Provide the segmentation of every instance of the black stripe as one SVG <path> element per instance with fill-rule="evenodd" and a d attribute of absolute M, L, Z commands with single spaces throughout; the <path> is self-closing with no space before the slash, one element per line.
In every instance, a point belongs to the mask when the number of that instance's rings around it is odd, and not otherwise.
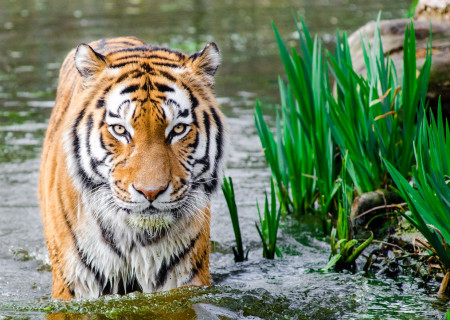
<path fill-rule="evenodd" d="M 125 94 L 134 92 L 139 89 L 139 85 L 131 85 L 127 87 L 122 90 L 120 94 L 122 95 Z"/>
<path fill-rule="evenodd" d="M 204 116 L 203 122 L 205 127 L 206 139 L 206 148 L 204 156 L 200 159 L 196 159 L 193 164 L 203 164 L 204 166 L 203 170 L 193 179 L 195 180 L 203 174 L 209 170 L 210 166 L 209 154 L 210 142 L 210 122 L 209 115 L 205 110 L 203 113 L 203 118 Z"/>
<path fill-rule="evenodd" d="M 131 74 L 130 75 L 131 78 L 134 79 L 140 78 L 145 75 L 145 73 L 140 71 L 136 71 Z"/>
<path fill-rule="evenodd" d="M 167 67 L 172 68 L 180 68 L 180 66 L 176 64 L 161 62 L 152 62 L 152 65 Z"/>
<path fill-rule="evenodd" d="M 90 188 L 92 186 L 89 184 L 90 180 L 90 179 L 86 173 L 82 168 L 81 163 L 80 146 L 80 142 L 77 133 L 77 128 L 79 124 L 83 118 L 85 113 L 85 112 L 84 108 L 79 114 L 76 119 L 72 129 L 73 146 L 73 150 L 75 154 L 75 158 L 77 163 L 78 170 L 78 174 L 84 187 Z"/>
<path fill-rule="evenodd" d="M 205 248 L 200 257 L 199 260 L 196 261 L 196 264 L 194 268 L 192 268 L 191 273 L 189 279 L 183 284 L 187 284 L 190 283 L 193 279 L 203 267 L 203 262 L 208 253 L 208 248 Z"/>
<path fill-rule="evenodd" d="M 132 102 L 128 99 L 126 100 L 124 100 L 119 106 L 117 110 L 119 114 L 121 111 L 123 106 L 127 104 L 129 104 Z"/>
<path fill-rule="evenodd" d="M 87 133 L 86 140 L 87 152 L 90 158 L 90 166 L 92 170 L 96 175 L 100 177 L 106 178 L 108 177 L 103 177 L 100 173 L 97 168 L 101 163 L 93 157 L 91 153 L 90 138 L 92 132 L 93 124 L 93 117 L 91 113 L 88 117 L 87 126 Z"/>
<path fill-rule="evenodd" d="M 141 52 L 146 53 L 144 52 L 148 51 L 148 47 L 144 45 L 140 46 L 134 46 L 130 48 L 126 48 L 118 50 L 114 53 L 131 52 Z"/>
<path fill-rule="evenodd" d="M 157 83 L 154 83 L 154 84 L 159 91 L 164 92 L 174 92 L 174 89 L 166 85 Z"/>
<path fill-rule="evenodd" d="M 99 138 L 100 144 L 102 148 L 102 149 L 106 150 L 106 154 L 102 160 L 99 161 L 104 164 L 109 156 L 113 155 L 112 154 L 111 152 L 107 150 L 106 146 L 103 140 L 103 136 L 100 132 L 100 136 Z"/>
<path fill-rule="evenodd" d="M 147 59 L 158 59 L 165 60 L 171 62 L 179 62 L 179 58 L 177 61 L 177 59 L 173 59 L 166 56 L 162 56 L 157 54 L 152 54 L 144 57 Z M 153 52 L 155 51 L 151 51 L 149 52 Z"/>
<path fill-rule="evenodd" d="M 99 227 L 101 231 L 104 242 L 111 248 L 113 252 L 117 254 L 123 261 L 124 259 L 124 255 L 122 251 L 117 246 L 114 237 L 113 233 L 105 227 L 99 217 L 96 217 L 96 220 Z"/>
<path fill-rule="evenodd" d="M 173 50 L 168 48 L 155 46 L 151 46 L 150 49 L 151 52 L 157 51 L 161 51 L 169 53 L 172 53 L 178 56 L 180 59 L 185 58 L 185 54 L 179 51 Z"/>
<path fill-rule="evenodd" d="M 106 88 L 105 87 L 104 94 L 105 96 L 111 89 L 111 85 L 109 86 Z"/>
<path fill-rule="evenodd" d="M 114 113 L 110 111 L 108 111 L 108 116 L 115 118 L 120 118 L 120 116 L 119 115 Z"/>
<path fill-rule="evenodd" d="M 87 189 L 93 189 L 99 186 L 101 184 L 96 184 L 92 183 L 92 180 L 83 169 L 81 164 L 80 143 L 79 138 L 77 134 L 77 127 L 83 118 L 85 113 L 84 108 L 79 114 L 76 119 L 76 120 L 72 129 L 73 145 L 73 149 L 75 156 L 76 163 L 78 168 L 78 175 L 84 188 Z"/>
<path fill-rule="evenodd" d="M 181 161 L 179 161 L 179 162 L 184 169 L 188 172 L 190 172 L 189 168 Z"/>
<path fill-rule="evenodd" d="M 147 73 L 153 73 L 153 67 L 152 69 L 148 63 L 144 63 L 139 66 Z"/>
<path fill-rule="evenodd" d="M 114 59 L 114 58 L 113 56 L 114 62 L 119 62 L 119 61 L 128 59 L 133 58 L 143 58 L 144 56 L 140 54 L 133 54 L 135 55 L 131 55 L 119 57 Z"/>
<path fill-rule="evenodd" d="M 104 106 L 104 102 L 105 102 L 103 98 L 102 98 L 98 100 L 97 99 L 96 108 L 102 108 Z"/>
<path fill-rule="evenodd" d="M 184 247 L 176 254 L 171 256 L 169 262 L 167 262 L 165 257 L 163 260 L 160 268 L 156 275 L 155 282 L 155 288 L 159 288 L 163 286 L 167 280 L 167 277 L 170 272 L 191 250 L 195 245 L 196 241 L 199 239 L 201 232 L 195 236 L 197 237 L 192 239 L 188 246 Z"/>
<path fill-rule="evenodd" d="M 216 149 L 217 147 L 215 159 L 214 168 L 211 179 L 210 180 L 208 188 L 210 189 L 210 192 L 212 192 L 217 188 L 218 182 L 218 170 L 220 161 L 223 155 L 223 132 L 224 128 L 219 116 L 218 115 L 216 111 L 213 107 L 209 107 L 217 127 L 216 140 Z"/>
<path fill-rule="evenodd" d="M 190 103 L 191 101 L 191 111 L 192 121 L 192 125 L 197 127 L 198 129 L 198 123 L 197 116 L 195 112 L 195 108 L 199 105 L 198 99 L 195 96 L 192 91 L 187 85 L 183 83 L 183 88 L 188 92 Z M 194 143 L 190 144 L 189 147 L 191 147 L 195 149 L 198 145 L 199 141 L 199 137 L 198 130 L 196 130 L 196 137 Z"/>
<path fill-rule="evenodd" d="M 199 137 L 198 130 L 196 130 L 196 134 L 194 142 L 188 145 L 188 147 L 190 147 L 194 149 L 198 146 L 199 141 Z"/>
<path fill-rule="evenodd" d="M 175 83 L 176 80 L 173 76 L 166 72 L 161 70 L 160 72 L 159 70 L 159 74 L 167 79 L 171 81 L 174 81 Z"/>
<path fill-rule="evenodd" d="M 102 291 L 105 288 L 106 282 L 105 276 L 99 271 L 101 270 L 97 270 L 92 266 L 91 262 L 93 261 L 92 259 L 89 263 L 87 256 L 87 255 L 81 247 L 77 244 L 76 246 L 80 259 L 83 264 L 94 276 Z"/>
<path fill-rule="evenodd" d="M 121 82 L 129 76 L 129 74 L 127 73 L 125 73 L 122 75 L 115 81 L 116 83 Z"/>
<path fill-rule="evenodd" d="M 175 100 L 171 99 L 167 99 L 166 102 L 166 104 L 172 105 L 176 107 L 177 108 L 181 108 L 181 107 Z"/>
<path fill-rule="evenodd" d="M 198 100 L 195 96 L 192 91 L 187 85 L 183 84 L 183 88 L 188 92 L 190 103 L 191 101 L 191 113 L 193 117 L 193 124 L 197 125 L 197 120 L 196 115 L 194 111 L 195 108 L 199 105 L 199 101 Z"/>
<path fill-rule="evenodd" d="M 124 66 L 131 64 L 137 64 L 140 62 L 135 60 L 131 60 L 129 61 L 117 64 L 112 64 L 114 65 L 109 66 L 109 68 L 114 68 L 114 69 L 123 67 Z"/>
<path fill-rule="evenodd" d="M 81 262 L 82 262 L 83 266 L 87 269 L 92 273 L 93 273 L 96 280 L 100 287 L 103 287 L 104 283 L 104 278 L 98 271 L 94 270 L 94 269 L 90 263 L 88 263 L 87 259 L 86 254 L 83 250 L 79 245 L 78 240 L 73 230 L 73 227 L 68 217 L 68 213 L 63 204 L 62 199 L 58 195 L 58 200 L 62 209 L 63 217 L 72 237 L 74 244 L 76 250 Z M 69 279 L 72 280 L 74 279 Z"/>
<path fill-rule="evenodd" d="M 186 109 L 182 111 L 180 110 L 178 114 L 178 117 L 185 118 L 187 118 L 189 115 L 189 111 L 190 110 Z M 178 106 L 179 108 L 179 105 Z"/>

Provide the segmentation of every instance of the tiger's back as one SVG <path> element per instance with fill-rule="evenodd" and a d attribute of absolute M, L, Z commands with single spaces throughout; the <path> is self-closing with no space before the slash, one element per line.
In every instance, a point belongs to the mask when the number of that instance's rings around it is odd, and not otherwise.
<path fill-rule="evenodd" d="M 124 293 L 136 290 L 147 292 L 171 289 L 185 284 L 209 285 L 209 196 L 216 190 L 223 164 L 225 137 L 225 122 L 213 94 L 213 77 L 221 59 L 216 44 L 210 44 L 202 51 L 189 56 L 181 52 L 147 45 L 136 38 L 101 39 L 88 45 L 81 45 L 69 54 L 61 68 L 56 100 L 43 147 L 39 189 L 46 237 L 53 269 L 53 297 L 63 299 L 75 297 L 95 297 L 109 293 Z"/>

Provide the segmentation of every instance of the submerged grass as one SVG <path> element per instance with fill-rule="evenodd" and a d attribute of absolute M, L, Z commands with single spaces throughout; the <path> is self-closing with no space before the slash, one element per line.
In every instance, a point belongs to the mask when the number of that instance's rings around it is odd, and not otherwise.
<path fill-rule="evenodd" d="M 413 188 L 407 179 L 390 161 L 386 160 L 387 167 L 400 193 L 408 204 L 410 211 L 403 213 L 406 219 L 422 233 L 429 243 L 424 245 L 438 256 L 445 276 L 439 292 L 444 294 L 450 275 L 450 157 L 450 131 L 448 121 L 443 121 L 441 109 L 439 104 L 437 122 L 431 113 L 429 122 L 426 115 L 421 123 L 418 138 L 414 145 L 415 156 L 417 165 L 413 172 L 414 183 L 416 188 Z"/>

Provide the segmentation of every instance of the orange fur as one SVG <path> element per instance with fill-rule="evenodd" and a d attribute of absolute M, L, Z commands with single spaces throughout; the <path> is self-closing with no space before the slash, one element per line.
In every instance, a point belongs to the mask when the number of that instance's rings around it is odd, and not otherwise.
<path fill-rule="evenodd" d="M 210 218 L 209 203 L 203 203 L 188 215 L 172 213 L 179 209 L 164 209 L 177 217 L 161 227 L 165 233 L 159 234 L 151 228 L 142 232 L 127 225 L 119 226 L 110 223 L 116 214 L 117 206 L 108 203 L 100 214 L 90 208 L 90 201 L 102 203 L 87 191 L 94 193 L 101 187 L 110 191 L 114 200 L 132 205 L 138 197 L 145 204 L 145 199 L 139 196 L 160 188 L 170 202 L 179 203 L 190 194 L 203 192 L 208 196 L 216 188 L 222 164 L 225 122 L 213 94 L 213 76 L 218 64 L 217 47 L 213 44 L 191 57 L 180 52 L 149 46 L 134 38 L 118 38 L 95 41 L 88 46 L 82 45 L 67 56 L 60 71 L 56 102 L 52 113 L 43 147 L 39 187 L 45 234 L 53 269 L 53 282 L 52 297 L 62 299 L 85 296 L 81 292 L 93 291 L 92 296 L 104 294 L 108 287 L 115 288 L 119 279 L 126 284 L 129 278 L 122 279 L 114 264 L 111 273 L 107 273 L 109 266 L 103 266 L 97 255 L 104 254 L 134 277 L 138 277 L 140 265 L 130 266 L 138 249 L 149 255 L 148 261 L 158 260 L 158 250 L 175 247 L 175 252 L 162 252 L 164 258 L 159 269 L 147 271 L 155 274 L 148 283 L 138 285 L 146 291 L 159 290 L 172 281 L 180 281 L 174 273 L 178 268 L 192 275 L 182 284 L 209 285 L 209 226 Z M 177 110 L 173 105 L 186 103 L 187 99 L 168 103 L 168 96 L 173 93 L 175 98 L 180 95 L 178 89 L 192 104 L 191 115 L 195 119 L 185 127 L 188 133 L 177 139 L 170 129 L 176 119 L 176 114 L 167 114 L 167 110 Z M 208 137 L 207 151 L 215 155 L 214 161 L 205 156 L 197 162 L 210 176 L 193 182 L 195 169 L 188 170 L 190 163 L 195 162 L 196 148 L 205 147 L 200 137 Z M 121 118 L 122 128 L 106 123 L 117 116 L 109 108 L 122 95 L 130 98 L 116 109 L 126 115 Z M 117 226 L 130 233 L 132 240 L 122 244 L 122 235 L 114 230 Z M 116 128 L 120 131 L 126 127 L 128 136 L 117 135 Z M 152 212 L 135 214 L 137 217 L 160 214 Z M 96 158 L 96 153 L 106 155 L 102 161 Z M 121 210 L 116 216 L 127 216 Z M 134 215 L 134 209 L 129 209 L 128 215 Z M 98 253 L 90 252 L 99 245 Z M 187 263 L 187 267 L 181 268 L 179 263 Z M 111 289 L 112 294 L 121 288 Z"/>

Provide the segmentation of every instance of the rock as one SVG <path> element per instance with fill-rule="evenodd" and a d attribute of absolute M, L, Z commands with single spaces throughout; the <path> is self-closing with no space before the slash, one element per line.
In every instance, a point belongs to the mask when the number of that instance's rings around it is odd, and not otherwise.
<path fill-rule="evenodd" d="M 450 21 L 437 21 L 437 17 L 430 21 L 426 21 L 423 15 L 419 15 L 420 19 L 413 21 L 415 30 L 416 40 L 417 73 L 421 69 L 425 60 L 427 45 L 430 35 L 430 22 L 432 29 L 432 62 L 428 93 L 428 97 L 431 101 L 431 106 L 436 108 L 438 96 L 441 96 L 442 107 L 444 116 L 450 117 Z M 390 55 L 399 76 L 399 82 L 402 78 L 401 75 L 403 72 L 403 49 L 404 33 L 408 24 L 410 23 L 410 19 L 398 19 L 394 20 L 384 20 L 380 21 L 380 32 L 385 56 Z M 372 45 L 373 41 L 374 32 L 377 26 L 377 22 L 370 22 L 353 33 L 349 38 L 349 44 L 351 52 L 353 66 L 356 72 L 364 75 L 366 71 L 360 39 L 362 37 Z M 446 0 L 442 2 L 449 2 L 450 0 Z"/>
<path fill-rule="evenodd" d="M 416 6 L 414 19 L 417 20 L 427 21 L 442 22 L 450 22 L 450 0 L 420 0 Z"/>

